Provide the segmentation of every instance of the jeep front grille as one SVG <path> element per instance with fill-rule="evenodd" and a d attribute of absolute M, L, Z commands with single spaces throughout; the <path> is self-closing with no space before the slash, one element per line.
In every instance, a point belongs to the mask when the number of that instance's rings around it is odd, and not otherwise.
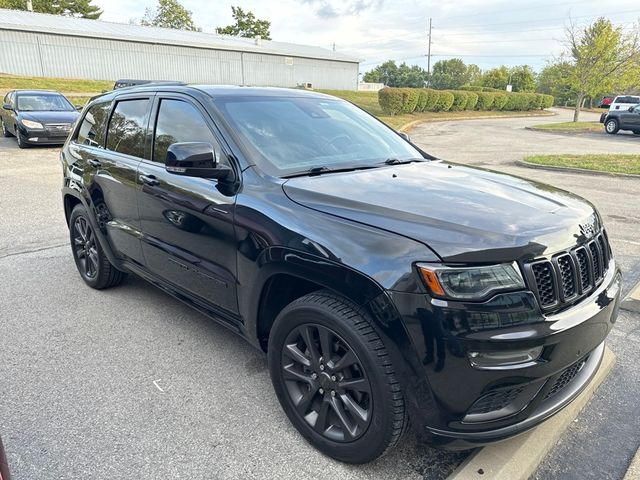
<path fill-rule="evenodd" d="M 607 272 L 611 255 L 610 247 L 604 231 L 585 244 L 555 255 L 551 258 L 538 260 L 525 264 L 525 274 L 528 283 L 544 311 L 553 311 L 558 310 L 574 302 L 591 291 L 601 283 Z"/>

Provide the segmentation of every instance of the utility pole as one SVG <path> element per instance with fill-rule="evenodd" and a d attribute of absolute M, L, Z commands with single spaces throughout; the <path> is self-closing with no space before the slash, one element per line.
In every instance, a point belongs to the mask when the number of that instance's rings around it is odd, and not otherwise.
<path fill-rule="evenodd" d="M 428 55 L 427 53 L 428 59 L 428 66 L 427 70 L 428 74 L 428 84 L 430 87 L 430 76 L 431 54 L 432 32 L 432 19 L 430 16 L 429 20 L 429 24 L 428 43 Z"/>
<path fill-rule="evenodd" d="M 335 53 L 336 50 L 336 46 L 335 41 L 332 45 L 332 48 Z"/>

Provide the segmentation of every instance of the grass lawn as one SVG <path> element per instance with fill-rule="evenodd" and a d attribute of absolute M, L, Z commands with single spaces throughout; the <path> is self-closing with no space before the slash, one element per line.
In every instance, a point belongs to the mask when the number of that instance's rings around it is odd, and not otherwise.
<path fill-rule="evenodd" d="M 584 155 L 564 154 L 558 155 L 541 155 L 529 156 L 525 158 L 526 162 L 542 165 L 578 168 L 613 173 L 640 174 L 640 154 L 588 154 Z"/>
<path fill-rule="evenodd" d="M 556 123 L 542 124 L 531 126 L 530 129 L 564 133 L 572 133 L 603 132 L 603 125 L 598 122 L 560 122 Z"/>
<path fill-rule="evenodd" d="M 53 78 L 19 76 L 0 74 L 0 91 L 7 91 L 13 89 L 39 89 L 56 90 L 65 93 L 81 93 L 96 94 L 106 90 L 112 90 L 114 81 L 105 80 L 87 80 L 75 79 Z"/>

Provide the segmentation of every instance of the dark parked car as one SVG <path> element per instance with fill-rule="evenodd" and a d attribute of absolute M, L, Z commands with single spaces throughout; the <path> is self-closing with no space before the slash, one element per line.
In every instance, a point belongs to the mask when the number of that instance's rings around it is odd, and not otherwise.
<path fill-rule="evenodd" d="M 627 130 L 631 131 L 635 134 L 640 134 L 640 105 L 632 106 L 624 110 L 617 110 L 609 111 L 604 119 L 604 127 L 606 132 L 610 134 L 616 134 L 620 130 Z"/>
<path fill-rule="evenodd" d="M 79 117 L 78 107 L 74 107 L 62 94 L 53 91 L 35 90 L 14 90 L 7 93 L 4 99 L 3 108 L 0 112 L 0 127 L 5 137 L 15 136 L 19 147 L 24 148 L 30 145 L 60 145 L 64 143 L 75 121 Z"/>
<path fill-rule="evenodd" d="M 0 439 L 0 480 L 10 480 L 11 478 L 9 472 L 8 464 L 1 438 Z"/>
<path fill-rule="evenodd" d="M 359 463 L 373 460 L 398 442 L 409 421 L 434 444 L 458 450 L 501 440 L 526 431 L 559 411 L 580 393 L 597 371 L 604 351 L 604 341 L 617 317 L 621 277 L 598 212 L 590 203 L 570 193 L 524 179 L 439 161 L 370 115 L 347 102 L 326 95 L 298 90 L 205 86 L 149 86 L 116 91 L 92 100 L 61 153 L 64 174 L 63 201 L 75 263 L 85 284 L 100 290 L 120 284 L 128 271 L 135 273 L 224 325 L 267 353 L 273 386 L 285 413 L 304 437 L 324 453 L 345 462 Z"/>

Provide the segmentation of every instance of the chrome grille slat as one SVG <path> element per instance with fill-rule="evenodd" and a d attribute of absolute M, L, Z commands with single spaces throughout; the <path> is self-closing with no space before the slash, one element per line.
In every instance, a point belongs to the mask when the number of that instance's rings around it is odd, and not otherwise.
<path fill-rule="evenodd" d="M 549 259 L 540 259 L 525 264 L 525 274 L 530 287 L 535 294 L 543 311 L 547 312 L 558 310 L 570 304 L 593 290 L 605 277 L 611 257 L 610 249 L 606 233 L 602 231 L 587 243 L 555 255 Z"/>

